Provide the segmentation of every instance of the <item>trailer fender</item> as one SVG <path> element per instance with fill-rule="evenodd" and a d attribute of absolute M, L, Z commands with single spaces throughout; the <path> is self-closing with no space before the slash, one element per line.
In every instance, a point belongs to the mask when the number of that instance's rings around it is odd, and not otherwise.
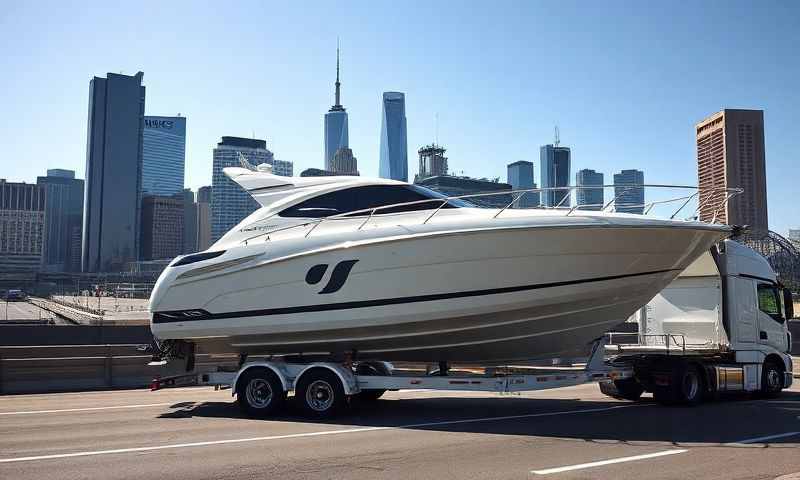
<path fill-rule="evenodd" d="M 244 372 L 252 368 L 266 368 L 272 371 L 279 379 L 284 391 L 290 391 L 291 384 L 285 372 L 275 362 L 261 361 L 257 361 L 255 362 L 247 362 L 237 373 L 232 384 L 232 396 L 237 395 L 238 383 L 239 379 Z"/>
<path fill-rule="evenodd" d="M 360 392 L 360 389 L 356 380 L 356 378 L 352 370 L 340 364 L 324 362 L 315 362 L 306 366 L 293 378 L 292 389 L 296 386 L 301 377 L 310 370 L 316 368 L 323 368 L 332 371 L 341 381 L 346 395 L 352 395 Z"/>

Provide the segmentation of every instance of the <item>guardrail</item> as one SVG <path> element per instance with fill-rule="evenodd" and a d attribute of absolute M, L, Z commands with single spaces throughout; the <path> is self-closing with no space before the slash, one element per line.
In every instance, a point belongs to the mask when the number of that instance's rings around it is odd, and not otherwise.
<path fill-rule="evenodd" d="M 710 223 L 717 223 L 719 213 L 734 196 L 741 194 L 745 190 L 738 188 L 714 188 L 709 190 L 706 195 L 701 197 L 699 187 L 680 185 L 650 184 L 625 184 L 623 185 L 599 185 L 552 187 L 493 192 L 440 197 L 380 206 L 341 213 L 319 218 L 313 218 L 302 223 L 266 230 L 241 240 L 244 245 L 253 240 L 263 238 L 269 240 L 270 236 L 280 232 L 297 230 L 310 227 L 303 235 L 308 238 L 321 224 L 345 220 L 363 219 L 356 230 L 361 230 L 374 216 L 383 213 L 388 213 L 397 208 L 414 207 L 430 204 L 431 209 L 411 209 L 415 210 L 433 210 L 421 223 L 426 224 L 447 205 L 455 205 L 459 202 L 498 196 L 511 196 L 511 201 L 504 205 L 492 218 L 497 219 L 501 214 L 519 204 L 527 194 L 553 194 L 555 206 L 540 205 L 536 208 L 554 211 L 569 216 L 580 209 L 607 212 L 641 210 L 641 214 L 648 215 L 654 207 L 678 203 L 678 207 L 668 217 L 673 220 L 693 201 L 698 202 L 693 214 L 687 220 L 697 215 L 705 209 L 711 208 L 712 219 Z M 628 193 L 646 189 L 671 189 L 692 190 L 692 193 L 644 203 L 621 202 Z M 572 193 L 584 190 L 594 191 L 613 188 L 615 193 L 610 201 L 600 204 L 578 204 L 570 206 Z"/>

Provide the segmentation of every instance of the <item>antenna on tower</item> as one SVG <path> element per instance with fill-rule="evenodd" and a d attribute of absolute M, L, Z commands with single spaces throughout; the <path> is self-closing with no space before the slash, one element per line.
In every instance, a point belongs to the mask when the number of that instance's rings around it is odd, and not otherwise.
<path fill-rule="evenodd" d="M 435 137 L 434 144 L 438 146 L 439 121 L 439 116 L 437 111 L 435 114 Z"/>
<path fill-rule="evenodd" d="M 555 125 L 554 130 L 554 147 L 558 147 L 560 143 L 560 134 L 558 125 Z"/>

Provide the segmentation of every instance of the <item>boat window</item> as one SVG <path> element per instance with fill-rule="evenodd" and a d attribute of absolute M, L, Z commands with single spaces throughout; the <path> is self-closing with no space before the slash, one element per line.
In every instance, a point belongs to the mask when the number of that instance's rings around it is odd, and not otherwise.
<path fill-rule="evenodd" d="M 414 185 L 366 185 L 335 191 L 314 197 L 282 211 L 278 215 L 285 217 L 320 218 L 378 207 L 402 203 L 415 202 L 428 199 L 437 200 L 446 197 L 428 189 Z M 422 210 L 434 210 L 442 204 L 438 200 L 410 205 L 401 206 L 380 210 L 375 215 Z M 469 203 L 457 200 L 451 200 L 442 208 L 454 208 L 471 206 Z"/>

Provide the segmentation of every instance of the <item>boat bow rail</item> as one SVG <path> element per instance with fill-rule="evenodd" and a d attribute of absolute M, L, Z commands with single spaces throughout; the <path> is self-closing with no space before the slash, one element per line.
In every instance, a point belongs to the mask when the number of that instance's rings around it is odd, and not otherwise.
<path fill-rule="evenodd" d="M 268 230 L 244 239 L 240 243 L 245 245 L 250 242 L 261 239 L 268 241 L 271 235 L 292 230 L 308 228 L 303 236 L 307 238 L 322 224 L 346 220 L 361 220 L 355 230 L 361 230 L 377 215 L 397 208 L 428 204 L 433 204 L 432 212 L 421 210 L 421 215 L 408 216 L 413 224 L 428 224 L 447 204 L 491 197 L 510 197 L 511 199 L 490 218 L 496 219 L 501 217 L 503 213 L 511 209 L 518 210 L 527 195 L 554 192 L 564 197 L 554 206 L 539 205 L 522 209 L 529 210 L 540 210 L 570 216 L 576 213 L 589 211 L 611 213 L 619 212 L 624 213 L 641 210 L 641 215 L 648 215 L 665 206 L 678 206 L 674 210 L 669 209 L 665 217 L 673 220 L 693 202 L 697 204 L 690 216 L 680 219 L 686 221 L 696 220 L 699 212 L 713 207 L 711 224 L 717 224 L 719 215 L 731 198 L 744 192 L 742 188 L 717 188 L 706 190 L 701 194 L 699 187 L 681 185 L 659 184 L 610 185 L 572 186 L 525 189 L 441 197 L 386 205 L 343 213 L 321 218 L 310 219 L 306 222 Z M 610 201 L 599 204 L 578 204 L 576 201 L 574 206 L 566 206 L 573 193 L 583 190 L 613 189 L 614 194 Z M 642 203 L 628 202 L 626 196 L 630 193 L 645 189 L 658 190 L 685 190 L 691 192 Z"/>

